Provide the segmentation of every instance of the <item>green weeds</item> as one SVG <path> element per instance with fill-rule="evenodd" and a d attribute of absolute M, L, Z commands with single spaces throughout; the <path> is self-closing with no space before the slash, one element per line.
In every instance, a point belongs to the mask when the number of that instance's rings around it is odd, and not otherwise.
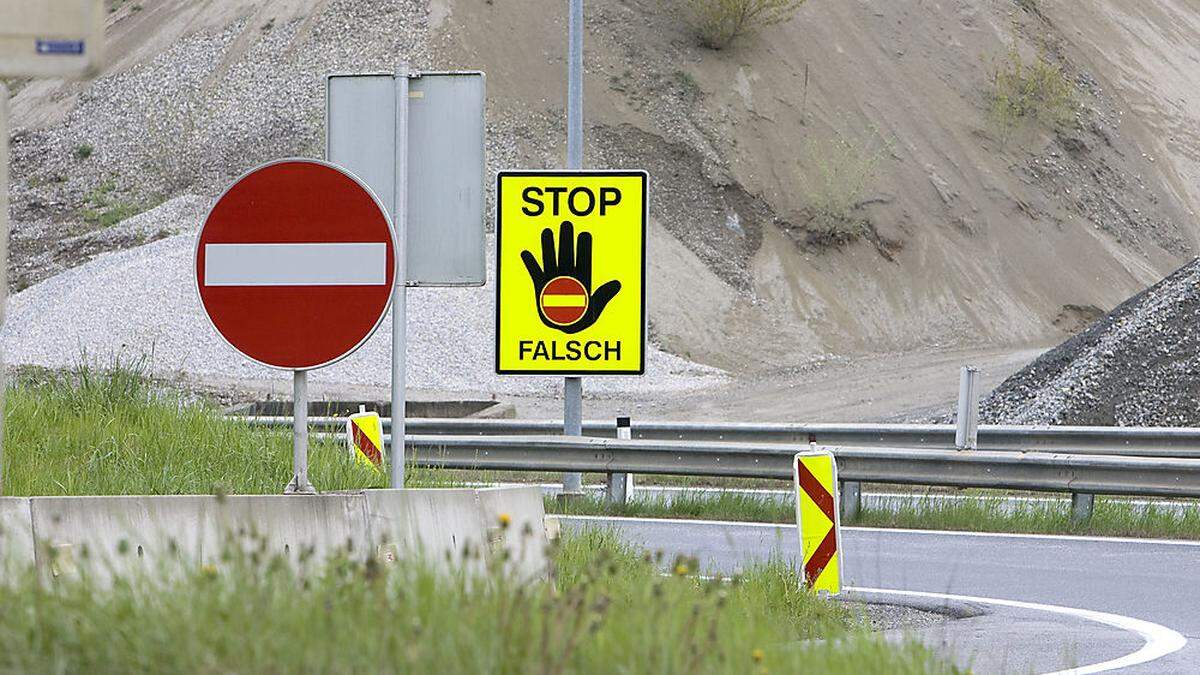
<path fill-rule="evenodd" d="M 1005 135 L 1026 122 L 1038 122 L 1053 128 L 1059 128 L 1069 123 L 1075 110 L 1075 103 L 1072 84 L 1059 66 L 1048 60 L 1040 51 L 1032 61 L 1026 61 L 1014 44 L 1004 56 L 994 59 L 989 70 L 989 88 L 987 94 L 990 117 Z"/>
<path fill-rule="evenodd" d="M 137 363 L 98 369 L 82 366 L 67 372 L 40 371 L 17 376 L 5 397 L 4 495 L 154 494 L 279 493 L 291 477 L 291 435 L 288 431 L 258 427 L 224 418 L 214 406 L 152 383 Z M 347 459 L 348 454 L 340 439 L 310 439 L 310 479 L 321 490 L 386 487 L 386 476 Z M 434 472 L 416 472 L 414 480 L 436 479 Z"/>
<path fill-rule="evenodd" d="M 779 563 L 766 564 L 727 581 L 697 578 L 692 561 L 674 560 L 672 575 L 659 574 L 660 561 L 622 543 L 609 531 L 595 530 L 568 536 L 554 549 L 548 581 L 523 582 L 505 575 L 502 565 L 491 565 L 483 578 L 436 569 L 405 558 L 391 566 L 345 553 L 322 566 L 297 573 L 295 565 L 252 546 L 238 547 L 215 564 L 181 564 L 169 583 L 150 577 L 123 578 L 108 586 L 65 576 L 48 585 L 30 577 L 0 580 L 0 669 L 6 672 L 190 672 L 687 673 L 827 672 L 953 673 L 916 643 L 890 644 L 880 636 L 865 633 L 840 604 L 823 601 L 800 589 L 794 569 Z"/>
<path fill-rule="evenodd" d="M 116 187 L 114 182 L 106 181 L 89 192 L 85 199 L 85 204 L 80 213 L 85 222 L 102 227 L 109 227 L 152 208 L 155 204 L 144 204 L 131 201 L 118 197 L 115 193 Z"/>
<path fill-rule="evenodd" d="M 977 495 L 956 499 L 916 500 L 897 509 L 864 508 L 857 519 L 842 524 L 859 526 L 967 531 L 1200 539 L 1200 504 L 1193 502 L 1186 508 L 1177 510 L 1155 505 L 1142 505 L 1115 498 L 1097 497 L 1092 518 L 1085 522 L 1074 522 L 1068 501 L 1033 500 L 1009 505 L 994 496 Z M 568 501 L 546 499 L 546 511 L 567 515 L 598 515 L 623 517 L 673 518 L 754 522 L 795 523 L 795 510 L 793 501 L 736 492 L 713 492 L 708 494 L 680 493 L 669 499 L 635 499 L 626 504 L 609 504 L 599 495 Z"/>

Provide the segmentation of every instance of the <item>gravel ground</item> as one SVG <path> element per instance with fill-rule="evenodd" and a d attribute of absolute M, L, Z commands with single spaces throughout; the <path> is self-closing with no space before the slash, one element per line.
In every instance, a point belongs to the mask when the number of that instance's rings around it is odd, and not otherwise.
<path fill-rule="evenodd" d="M 7 325 L 0 331 L 8 363 L 60 367 L 76 365 L 83 359 L 104 365 L 114 358 L 135 359 L 147 354 L 156 373 L 259 380 L 285 377 L 279 372 L 250 363 L 222 341 L 203 316 L 191 274 L 196 229 L 203 214 L 196 198 L 183 196 L 129 221 L 127 227 L 182 232 L 130 250 L 107 253 L 10 297 Z M 562 378 L 544 377 L 498 377 L 492 373 L 493 285 L 476 289 L 412 289 L 408 302 L 408 382 L 410 387 L 459 391 L 556 395 Z M 718 383 L 723 379 L 720 371 L 670 355 L 651 346 L 647 353 L 647 377 L 589 378 L 590 393 L 687 390 Z M 380 386 L 389 384 L 390 320 L 386 320 L 376 334 L 354 355 L 313 375 L 313 381 Z"/>
<path fill-rule="evenodd" d="M 981 405 L 980 422 L 991 423 L 1127 426 L 1200 426 L 1200 337 L 1195 328 L 1200 320 L 1200 260 L 1194 260 L 1152 287 L 1126 301 L 1073 338 L 1046 353 L 1005 381 Z"/>
<path fill-rule="evenodd" d="M 860 612 L 872 630 L 879 632 L 894 630 L 916 630 L 938 625 L 946 622 L 953 618 L 946 614 L 900 605 L 865 603 L 854 603 L 851 611 Z"/>

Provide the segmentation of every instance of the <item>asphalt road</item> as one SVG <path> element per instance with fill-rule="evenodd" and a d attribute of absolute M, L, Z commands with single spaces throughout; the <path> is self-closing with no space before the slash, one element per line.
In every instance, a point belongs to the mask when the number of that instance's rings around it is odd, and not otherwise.
<path fill-rule="evenodd" d="M 998 535 L 856 528 L 844 528 L 842 539 L 845 586 L 929 593 L 973 597 L 968 603 L 986 610 L 983 616 L 947 622 L 915 633 L 916 637 L 947 657 L 983 673 L 1044 673 L 1079 667 L 1078 672 L 1167 673 L 1200 673 L 1200 543 L 1025 535 Z M 604 518 L 562 518 L 564 527 L 575 528 L 599 524 L 617 529 L 627 539 L 652 550 L 696 556 L 709 572 L 735 573 L 747 563 L 778 554 L 793 559 L 799 554 L 794 526 Z M 1138 665 L 1119 667 L 1134 659 L 1172 650 L 1179 645 L 1180 635 L 1188 640 L 1181 649 Z M 990 604 L 982 599 L 1019 600 L 1019 606 Z M 1110 613 L 1114 618 L 1062 609 Z"/>

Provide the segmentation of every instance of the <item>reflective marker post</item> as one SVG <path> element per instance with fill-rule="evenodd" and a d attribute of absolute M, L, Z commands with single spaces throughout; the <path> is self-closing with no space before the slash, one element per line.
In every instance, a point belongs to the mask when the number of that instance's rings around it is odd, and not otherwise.
<path fill-rule="evenodd" d="M 583 0 L 568 0 L 568 91 L 567 114 L 567 169 L 581 169 L 583 165 Z M 564 436 L 582 436 L 582 381 L 580 377 L 565 377 L 564 382 Z M 563 495 L 582 494 L 582 473 L 567 472 L 563 476 Z"/>

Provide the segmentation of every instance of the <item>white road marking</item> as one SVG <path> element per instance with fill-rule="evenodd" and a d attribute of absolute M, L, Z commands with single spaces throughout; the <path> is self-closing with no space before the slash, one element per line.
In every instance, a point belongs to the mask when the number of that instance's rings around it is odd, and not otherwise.
<path fill-rule="evenodd" d="M 1137 634 L 1144 640 L 1143 646 L 1134 652 L 1115 659 L 1065 670 L 1055 671 L 1046 675 L 1084 675 L 1109 671 L 1147 663 L 1180 650 L 1186 645 L 1187 639 L 1176 631 L 1158 624 L 1121 615 L 1069 607 L 1003 599 L 942 593 L 869 588 L 846 587 L 860 593 L 943 599 L 1061 614 L 1107 625 L 1118 629 Z"/>
<path fill-rule="evenodd" d="M 205 286 L 268 286 L 383 285 L 387 280 L 387 243 L 268 243 L 246 244 L 205 244 Z"/>
<path fill-rule="evenodd" d="M 849 531 L 874 532 L 896 532 L 909 534 L 1004 538 L 1041 539 L 1097 542 L 1104 543 L 1121 543 L 1200 547 L 1200 541 L 1073 535 L 1017 533 L 979 532 L 893 528 L 876 528 L 852 526 L 844 526 L 842 530 Z M 795 528 L 793 523 L 767 523 L 763 522 L 631 517 L 573 515 L 560 515 L 564 519 L 670 523 L 727 526 L 741 526 L 765 528 Z"/>

